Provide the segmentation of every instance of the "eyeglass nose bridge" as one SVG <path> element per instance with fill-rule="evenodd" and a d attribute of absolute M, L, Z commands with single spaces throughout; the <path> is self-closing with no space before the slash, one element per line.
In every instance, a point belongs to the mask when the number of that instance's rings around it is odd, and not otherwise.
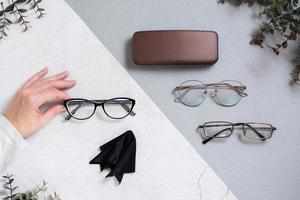
<path fill-rule="evenodd" d="M 212 88 L 210 92 L 209 91 L 209 96 L 213 98 L 215 98 L 217 95 L 218 90 L 213 88 Z"/>

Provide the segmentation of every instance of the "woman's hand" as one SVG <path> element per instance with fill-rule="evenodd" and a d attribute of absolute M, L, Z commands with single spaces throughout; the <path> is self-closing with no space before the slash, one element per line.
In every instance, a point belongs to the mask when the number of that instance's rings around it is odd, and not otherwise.
<path fill-rule="evenodd" d="M 61 100 L 65 100 L 71 98 L 62 90 L 74 87 L 77 81 L 71 80 L 65 80 L 68 76 L 68 72 L 66 71 L 47 78 L 44 78 L 47 73 L 49 69 L 45 68 L 39 72 L 28 80 L 21 88 L 16 94 L 4 114 L 4 115 L 11 123 L 22 135 L 23 137 L 27 137 L 31 136 L 34 132 L 46 125 L 49 121 L 61 112 L 64 111 L 64 106 L 59 104 L 52 105 L 48 106 L 44 112 L 40 111 L 40 107 L 46 103 L 52 101 Z"/>

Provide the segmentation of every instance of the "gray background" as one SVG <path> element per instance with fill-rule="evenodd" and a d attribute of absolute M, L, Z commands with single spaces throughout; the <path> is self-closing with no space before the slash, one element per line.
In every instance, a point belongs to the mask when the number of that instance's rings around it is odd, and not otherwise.
<path fill-rule="evenodd" d="M 261 199 L 265 200 L 284 199 L 298 199 L 300 192 L 300 148 L 299 144 L 300 134 L 299 112 L 300 88 L 289 83 L 289 75 L 292 65 L 290 61 L 292 57 L 293 47 L 279 57 L 274 55 L 268 50 L 255 47 L 249 45 L 251 34 L 259 23 L 256 12 L 246 6 L 238 8 L 228 4 L 222 5 L 218 4 L 216 0 L 166 0 L 162 1 L 140 0 L 133 1 L 113 0 L 108 1 L 94 0 L 85 1 L 79 0 L 66 0 L 70 5 L 86 23 L 95 34 L 121 63 L 198 152 L 224 181 L 237 197 L 244 200 Z M 136 66 L 131 59 L 131 38 L 134 32 L 142 30 L 154 30 L 157 29 L 192 29 L 213 30 L 218 32 L 220 45 L 219 49 L 220 55 L 219 61 L 214 66 Z M 174 102 L 171 92 L 174 87 L 183 81 L 189 79 L 198 79 L 208 83 L 229 79 L 236 79 L 247 85 L 249 96 L 245 98 L 235 107 L 227 108 L 216 105 L 210 97 L 198 108 L 190 108 Z M 195 129 L 201 123 L 214 120 L 223 120 L 235 122 L 243 122 L 254 121 L 270 123 L 278 128 L 271 140 L 262 144 L 244 143 L 239 138 L 239 132 L 235 132 L 233 136 L 224 141 L 214 141 L 205 145 L 201 144 L 202 139 Z"/>

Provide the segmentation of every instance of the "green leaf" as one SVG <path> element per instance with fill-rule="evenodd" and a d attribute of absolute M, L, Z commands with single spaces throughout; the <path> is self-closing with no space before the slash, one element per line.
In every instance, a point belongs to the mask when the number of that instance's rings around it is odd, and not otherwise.
<path fill-rule="evenodd" d="M 31 8 L 32 9 L 34 9 L 37 5 L 38 4 L 34 3 Z"/>
<path fill-rule="evenodd" d="M 19 9 L 18 11 L 22 13 L 24 13 L 28 11 L 25 9 Z"/>
<path fill-rule="evenodd" d="M 12 199 L 18 195 L 20 193 L 15 193 L 17 194 L 13 194 L 11 197 Z"/>
<path fill-rule="evenodd" d="M 5 189 L 9 190 L 11 189 L 7 186 L 4 186 Z M 3 33 L 4 36 L 5 34 L 5 32 L 1 32 Z"/>
<path fill-rule="evenodd" d="M 26 195 L 27 198 L 32 198 L 33 196 L 32 192 L 30 191 L 28 191 Z"/>
<path fill-rule="evenodd" d="M 17 189 L 19 187 L 17 186 L 16 186 L 12 188 L 13 191 Z"/>
<path fill-rule="evenodd" d="M 8 24 L 12 24 L 12 21 L 7 18 L 5 19 Z"/>
<path fill-rule="evenodd" d="M 18 4 L 26 2 L 26 0 L 19 0 L 15 1 L 16 4 Z"/>
<path fill-rule="evenodd" d="M 12 4 L 8 6 L 5 10 L 5 12 L 10 12 L 14 10 L 15 6 L 15 4 Z"/>
<path fill-rule="evenodd" d="M 23 32 L 26 32 L 28 30 L 28 26 L 26 26 L 23 30 Z"/>
<path fill-rule="evenodd" d="M 26 200 L 27 198 L 25 193 L 21 193 L 19 196 L 20 200 Z"/>

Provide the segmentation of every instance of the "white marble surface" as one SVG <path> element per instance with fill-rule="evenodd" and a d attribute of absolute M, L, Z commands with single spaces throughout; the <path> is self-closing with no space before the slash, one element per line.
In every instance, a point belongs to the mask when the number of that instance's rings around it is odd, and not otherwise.
<path fill-rule="evenodd" d="M 202 199 L 206 200 L 225 199 L 236 199 L 221 180 L 168 120 L 118 62 L 63 0 L 53 0 L 49 1 L 43 1 L 42 5 L 47 11 L 47 16 L 41 20 L 33 20 L 31 30 L 25 33 L 21 33 L 21 28 L 17 26 L 11 28 L 8 39 L 1 42 L 0 48 L 1 52 L 0 66 L 1 92 L 0 105 L 2 111 L 22 83 L 35 72 L 47 65 L 52 74 L 68 68 L 72 78 L 77 80 L 77 86 L 68 92 L 73 97 L 96 98 L 106 98 L 118 96 L 128 96 L 136 99 L 137 103 L 135 108 L 136 116 L 117 121 L 108 120 L 100 111 L 90 120 L 80 122 L 73 120 L 65 122 L 63 114 L 53 120 L 50 124 L 28 140 L 28 148 L 18 156 L 5 172 L 15 175 L 15 183 L 20 185 L 20 189 L 30 188 L 45 179 L 49 184 L 49 191 L 57 191 L 64 200 L 73 199 L 152 199 L 179 199 Z M 106 172 L 100 173 L 99 167 L 87 164 L 98 152 L 97 147 L 129 129 L 133 130 L 137 139 L 137 149 L 136 174 L 126 174 L 121 185 L 117 185 L 115 179 L 105 179 Z"/>

